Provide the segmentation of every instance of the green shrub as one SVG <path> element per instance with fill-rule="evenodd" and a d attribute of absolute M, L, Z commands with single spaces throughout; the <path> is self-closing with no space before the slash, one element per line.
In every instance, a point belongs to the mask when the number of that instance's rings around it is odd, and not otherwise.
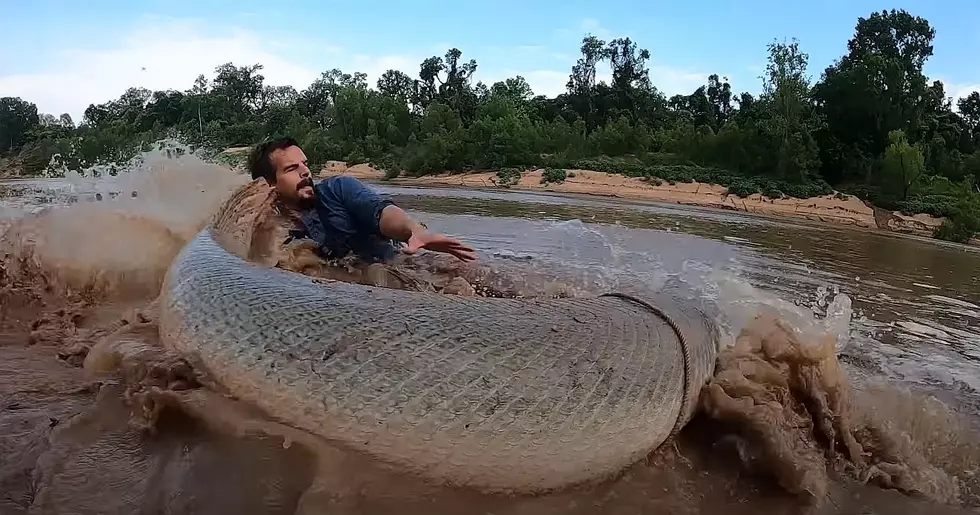
<path fill-rule="evenodd" d="M 559 168 L 545 168 L 541 180 L 541 184 L 556 183 L 563 183 L 566 179 L 566 170 Z"/>
<path fill-rule="evenodd" d="M 923 213 L 938 217 L 949 217 L 954 216 L 958 209 L 958 205 L 960 201 L 957 197 L 948 195 L 924 195 L 920 196 L 914 196 L 902 201 L 894 202 L 881 202 L 879 205 L 884 208 L 899 211 L 906 215 L 913 215 L 919 213 Z"/>
<path fill-rule="evenodd" d="M 934 233 L 934 237 L 944 240 L 962 243 L 966 243 L 980 231 L 980 196 L 971 194 L 960 199 L 952 208 L 949 217 Z"/>
<path fill-rule="evenodd" d="M 496 172 L 496 175 L 499 180 L 498 187 L 507 188 L 518 184 L 521 178 L 522 172 L 519 168 L 507 167 L 509 168 L 502 168 Z"/>
<path fill-rule="evenodd" d="M 740 178 L 733 181 L 727 186 L 729 193 L 741 198 L 747 197 L 755 193 L 759 192 L 759 187 L 752 179 L 744 178 Z"/>
<path fill-rule="evenodd" d="M 775 199 L 784 197 L 784 193 L 780 190 L 776 184 L 770 181 L 766 181 L 761 187 L 760 190 L 761 194 L 767 197 Z"/>

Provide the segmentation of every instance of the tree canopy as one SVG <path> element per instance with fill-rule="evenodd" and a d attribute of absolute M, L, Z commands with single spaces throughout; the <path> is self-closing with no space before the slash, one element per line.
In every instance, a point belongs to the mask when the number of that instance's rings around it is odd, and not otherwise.
<path fill-rule="evenodd" d="M 478 64 L 455 47 L 421 62 L 416 76 L 388 69 L 372 87 L 363 73 L 328 70 L 305 89 L 265 84 L 262 64 L 219 66 L 210 79 L 201 74 L 188 90 L 152 91 L 131 87 L 116 100 L 88 107 L 77 127 L 68 115 L 39 114 L 35 105 L 19 98 L 0 98 L 0 155 L 19 157 L 26 173 L 40 173 L 55 156 L 72 168 L 119 161 L 163 137 L 177 138 L 192 145 L 218 149 L 252 144 L 269 137 L 290 135 L 298 139 L 313 164 L 331 159 L 376 164 L 390 176 L 478 170 L 520 170 L 531 167 L 580 168 L 645 177 L 657 181 L 705 181 L 727 186 L 732 194 L 806 197 L 843 190 L 887 208 L 952 217 L 940 236 L 963 241 L 975 232 L 965 218 L 978 211 L 975 185 L 980 176 L 980 94 L 975 92 L 953 104 L 941 82 L 928 80 L 922 69 L 932 55 L 935 30 L 928 21 L 900 9 L 859 17 L 845 54 L 814 80 L 808 73 L 808 56 L 796 40 L 771 42 L 760 94 L 735 93 L 726 78 L 713 73 L 691 94 L 667 97 L 652 83 L 647 66 L 651 53 L 629 38 L 606 40 L 586 34 L 563 93 L 553 98 L 534 94 L 524 77 L 518 76 L 489 85 L 474 80 Z M 605 63 L 612 72 L 609 83 L 597 80 L 597 67 Z"/>

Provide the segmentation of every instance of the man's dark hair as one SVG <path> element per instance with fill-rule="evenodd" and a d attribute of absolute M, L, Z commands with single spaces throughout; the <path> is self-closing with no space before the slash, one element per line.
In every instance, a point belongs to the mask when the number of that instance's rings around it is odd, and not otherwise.
<path fill-rule="evenodd" d="M 248 168 L 253 179 L 264 178 L 271 184 L 276 183 L 276 170 L 271 160 L 271 155 L 274 151 L 288 148 L 294 146 L 299 146 L 296 140 L 290 137 L 285 137 L 267 141 L 258 145 L 251 151 L 248 161 Z"/>

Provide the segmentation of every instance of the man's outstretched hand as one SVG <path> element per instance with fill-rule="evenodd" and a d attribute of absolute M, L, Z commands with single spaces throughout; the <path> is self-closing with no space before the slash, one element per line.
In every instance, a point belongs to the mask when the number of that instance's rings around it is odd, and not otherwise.
<path fill-rule="evenodd" d="M 415 254 L 422 249 L 451 254 L 461 260 L 469 262 L 478 259 L 474 250 L 457 240 L 444 235 L 431 232 L 423 225 L 412 220 L 402 209 L 395 205 L 389 205 L 382 210 L 379 222 L 380 232 L 386 237 L 406 243 L 406 247 L 401 249 L 404 254 Z"/>
<path fill-rule="evenodd" d="M 444 235 L 430 232 L 426 230 L 417 232 L 413 232 L 402 251 L 407 254 L 415 254 L 422 249 L 450 254 L 463 261 L 469 262 L 478 259 L 475 251 L 470 247 L 457 240 Z"/>

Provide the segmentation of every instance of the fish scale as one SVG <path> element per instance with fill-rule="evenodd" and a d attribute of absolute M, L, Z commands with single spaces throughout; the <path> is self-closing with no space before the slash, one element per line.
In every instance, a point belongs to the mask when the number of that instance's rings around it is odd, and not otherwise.
<path fill-rule="evenodd" d="M 185 355 L 238 398 L 258 406 L 276 419 L 321 436 L 339 446 L 370 455 L 398 470 L 443 483 L 473 487 L 484 491 L 539 492 L 611 477 L 655 449 L 692 417 L 702 387 L 713 373 L 717 349 L 717 330 L 701 311 L 673 298 L 639 299 L 623 294 L 559 299 L 472 298 L 334 282 L 323 283 L 297 273 L 255 265 L 245 260 L 253 219 L 235 211 L 238 193 L 173 261 L 162 290 L 161 337 L 167 346 Z"/>

